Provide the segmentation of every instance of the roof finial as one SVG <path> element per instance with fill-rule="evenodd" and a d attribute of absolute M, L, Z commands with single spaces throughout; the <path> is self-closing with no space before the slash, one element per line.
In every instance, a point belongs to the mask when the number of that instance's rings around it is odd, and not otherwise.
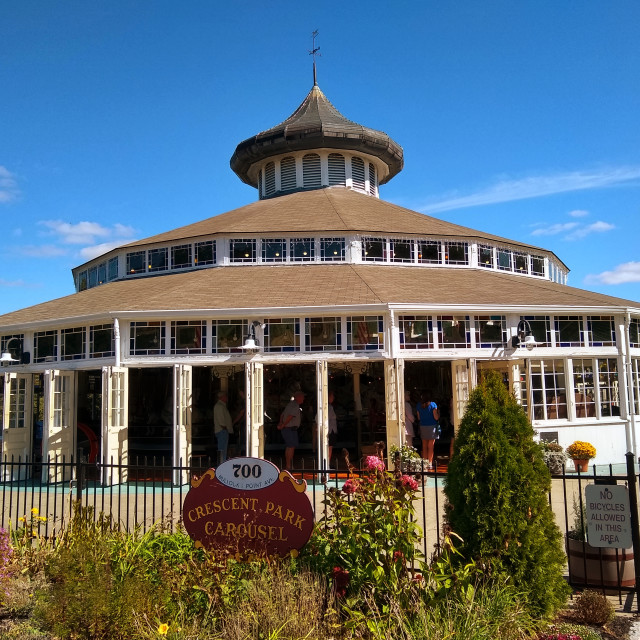
<path fill-rule="evenodd" d="M 317 29 L 312 32 L 312 50 L 309 51 L 309 55 L 313 55 L 313 82 L 314 86 L 317 86 L 316 61 L 316 55 L 320 56 L 320 47 L 315 48 L 315 39 L 319 33 Z"/>

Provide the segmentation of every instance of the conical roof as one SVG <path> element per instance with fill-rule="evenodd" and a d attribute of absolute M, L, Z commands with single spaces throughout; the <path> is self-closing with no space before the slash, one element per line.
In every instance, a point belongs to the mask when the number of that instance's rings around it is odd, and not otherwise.
<path fill-rule="evenodd" d="M 231 169 L 246 183 L 257 188 L 257 180 L 248 174 L 251 166 L 270 157 L 288 152 L 326 148 L 350 150 L 368 154 L 378 158 L 388 167 L 388 174 L 380 176 L 380 184 L 385 183 L 403 169 L 403 149 L 385 133 L 363 126 L 344 117 L 331 103 L 317 85 L 314 85 L 303 101 L 291 116 L 278 125 L 245 140 L 238 145 L 230 161 Z"/>

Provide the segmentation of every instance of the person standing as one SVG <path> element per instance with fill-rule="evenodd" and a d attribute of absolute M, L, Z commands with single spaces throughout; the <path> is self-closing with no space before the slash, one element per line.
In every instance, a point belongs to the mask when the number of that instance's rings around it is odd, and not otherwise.
<path fill-rule="evenodd" d="M 218 455 L 218 464 L 226 461 L 229 441 L 229 436 L 233 431 L 233 424 L 231 416 L 227 406 L 228 396 L 226 391 L 218 391 L 218 399 L 214 407 L 213 417 L 214 419 L 214 431 L 217 445 Z"/>
<path fill-rule="evenodd" d="M 405 390 L 405 424 L 404 445 L 409 446 L 413 446 L 413 442 L 415 435 L 415 430 L 414 425 L 416 418 L 413 407 L 409 390 Z"/>
<path fill-rule="evenodd" d="M 434 447 L 437 434 L 438 421 L 440 416 L 438 408 L 435 402 L 429 400 L 429 394 L 423 393 L 421 399 L 416 408 L 420 423 L 420 435 L 422 443 L 422 456 L 427 462 L 427 467 L 432 469 L 434 462 Z"/>
<path fill-rule="evenodd" d="M 282 436 L 285 443 L 285 470 L 291 470 L 293 465 L 293 458 L 295 450 L 299 443 L 298 436 L 298 430 L 301 420 L 301 406 L 304 401 L 305 395 L 303 391 L 296 391 L 292 398 L 283 411 L 280 422 Z"/>

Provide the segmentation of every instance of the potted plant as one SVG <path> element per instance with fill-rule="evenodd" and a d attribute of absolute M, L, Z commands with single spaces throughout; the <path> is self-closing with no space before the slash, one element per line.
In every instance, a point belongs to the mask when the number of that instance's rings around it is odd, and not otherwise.
<path fill-rule="evenodd" d="M 555 441 L 541 441 L 540 443 L 543 453 L 543 457 L 552 475 L 559 475 L 563 473 L 565 463 L 567 458 L 567 454 L 561 445 L 560 445 Z"/>
<path fill-rule="evenodd" d="M 399 447 L 393 444 L 390 449 L 391 458 L 394 462 L 395 466 L 400 469 L 403 473 L 419 473 L 426 469 L 425 462 L 417 451 L 412 447 L 408 445 L 403 445 Z"/>
<path fill-rule="evenodd" d="M 567 447 L 566 452 L 571 459 L 573 459 L 576 471 L 587 472 L 590 459 L 595 458 L 596 454 L 596 448 L 590 443 L 582 441 L 576 441 Z"/>

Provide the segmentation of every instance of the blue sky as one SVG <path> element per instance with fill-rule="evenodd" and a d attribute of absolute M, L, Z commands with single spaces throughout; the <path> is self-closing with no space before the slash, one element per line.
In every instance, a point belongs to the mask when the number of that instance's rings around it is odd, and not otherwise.
<path fill-rule="evenodd" d="M 390 134 L 405 150 L 405 170 L 380 190 L 384 199 L 450 221 L 553 250 L 570 268 L 569 284 L 640 302 L 640 3 L 635 0 L 560 2 L 541 0 L 421 2 L 237 2 L 143 0 L 25 0 L 2 3 L 0 26 L 0 206 L 1 229 L 0 314 L 73 292 L 70 269 L 105 249 L 227 211 L 258 199 L 255 190 L 241 183 L 229 168 L 229 160 L 238 142 L 281 121 L 295 109 L 311 87 L 311 31 L 319 29 L 318 83 L 344 116 Z"/>

